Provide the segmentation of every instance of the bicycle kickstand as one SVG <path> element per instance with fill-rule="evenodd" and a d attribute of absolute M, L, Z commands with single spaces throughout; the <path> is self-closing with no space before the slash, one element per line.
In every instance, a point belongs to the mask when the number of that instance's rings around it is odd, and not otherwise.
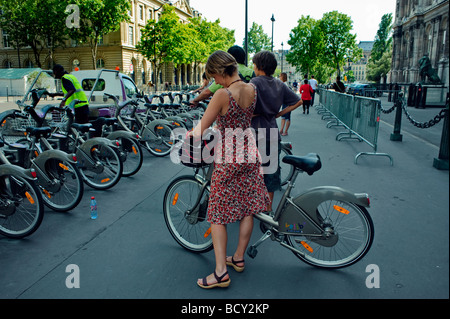
<path fill-rule="evenodd" d="M 261 238 L 254 244 L 250 246 L 249 247 L 247 250 L 247 255 L 252 258 L 252 259 L 256 257 L 258 250 L 257 252 L 257 247 L 266 240 L 272 236 L 272 232 L 269 230 L 268 229 Z"/>

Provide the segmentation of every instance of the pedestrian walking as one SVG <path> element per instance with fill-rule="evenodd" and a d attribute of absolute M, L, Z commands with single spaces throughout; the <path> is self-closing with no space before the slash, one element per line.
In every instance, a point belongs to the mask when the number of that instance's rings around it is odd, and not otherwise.
<path fill-rule="evenodd" d="M 310 81 L 309 79 L 309 84 L 310 84 L 313 90 L 312 94 L 311 105 L 312 106 L 314 106 L 315 94 L 315 93 L 317 89 L 318 83 L 314 76 L 315 75 L 312 75 Z"/>
<path fill-rule="evenodd" d="M 345 86 L 343 82 L 341 80 L 340 76 L 338 76 L 336 77 L 336 81 L 333 85 L 333 89 L 337 92 L 341 93 L 345 93 Z"/>
<path fill-rule="evenodd" d="M 206 66 L 206 73 L 209 77 L 213 77 L 216 83 L 222 86 L 214 95 L 200 122 L 190 135 L 198 138 L 202 136 L 204 131 L 215 122 L 221 135 L 221 143 L 222 151 L 215 152 L 216 156 L 211 180 L 207 221 L 211 223 L 211 228 L 216 264 L 214 273 L 197 281 L 198 285 L 203 288 L 228 287 L 231 281 L 226 266 L 231 266 L 238 272 L 244 270 L 245 264 L 244 257 L 253 229 L 253 215 L 265 210 L 271 201 L 261 171 L 261 162 L 257 159 L 258 153 L 254 136 L 245 132 L 249 132 L 257 98 L 257 92 L 254 85 L 245 83 L 239 75 L 237 63 L 233 56 L 223 51 L 216 51 L 208 59 Z M 240 221 L 239 240 L 235 253 L 231 256 L 226 257 L 227 239 L 227 229 L 225 225 Z M 225 149 L 230 149 L 237 153 L 237 144 L 244 141 L 244 134 L 247 146 L 243 148 L 243 153 L 230 160 Z M 241 136 L 226 138 L 225 130 L 231 130 L 235 132 L 244 132 Z"/>
<path fill-rule="evenodd" d="M 281 122 L 280 135 L 283 136 L 287 136 L 288 134 L 288 130 L 290 126 L 291 120 L 291 112 L 288 112 L 281 117 Z M 287 74 L 283 72 L 284 73 L 281 73 L 279 77 L 282 82 L 285 83 L 287 82 Z M 289 105 L 284 104 L 282 105 L 282 109 L 284 109 Z"/>
<path fill-rule="evenodd" d="M 312 88 L 307 79 L 306 80 L 305 78 L 304 83 L 300 88 L 301 98 L 303 101 L 303 114 L 309 114 L 309 108 L 311 104 L 312 96 Z"/>

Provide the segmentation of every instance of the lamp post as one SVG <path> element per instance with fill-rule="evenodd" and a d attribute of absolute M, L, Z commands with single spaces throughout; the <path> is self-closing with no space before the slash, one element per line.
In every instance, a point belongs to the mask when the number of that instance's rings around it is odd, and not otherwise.
<path fill-rule="evenodd" d="M 244 46 L 245 54 L 245 65 L 248 66 L 248 0 L 245 0 L 245 42 Z"/>
<path fill-rule="evenodd" d="M 282 49 L 281 60 L 281 72 L 283 72 L 283 64 L 284 54 L 284 50 L 283 48 L 284 44 L 282 41 L 281 45 Z"/>
<path fill-rule="evenodd" d="M 273 53 L 273 44 L 274 28 L 274 24 L 275 20 L 274 15 L 273 13 L 271 18 L 272 24 L 272 37 L 271 50 Z"/>

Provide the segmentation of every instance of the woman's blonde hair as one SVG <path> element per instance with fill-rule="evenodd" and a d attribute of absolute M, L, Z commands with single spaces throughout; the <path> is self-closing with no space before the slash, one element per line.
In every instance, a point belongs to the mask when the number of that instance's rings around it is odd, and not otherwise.
<path fill-rule="evenodd" d="M 231 76 L 238 70 L 238 66 L 236 61 L 234 57 L 230 54 L 224 51 L 218 50 L 211 54 L 208 59 L 206 64 L 205 71 L 206 75 L 210 78 L 215 74 L 224 76 L 226 75 Z"/>

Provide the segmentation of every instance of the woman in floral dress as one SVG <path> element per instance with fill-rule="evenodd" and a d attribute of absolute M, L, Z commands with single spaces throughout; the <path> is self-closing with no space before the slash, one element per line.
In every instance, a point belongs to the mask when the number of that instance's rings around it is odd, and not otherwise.
<path fill-rule="evenodd" d="M 227 265 L 232 266 L 236 271 L 240 272 L 244 270 L 244 255 L 250 239 L 253 227 L 253 215 L 260 212 L 265 211 L 270 202 L 269 196 L 265 186 L 255 140 L 251 130 L 251 121 L 257 97 L 256 88 L 251 84 L 244 83 L 239 76 L 237 63 L 231 55 L 223 51 L 216 51 L 209 58 L 206 65 L 206 74 L 224 87 L 215 93 L 201 121 L 191 133 L 194 137 L 200 137 L 206 129 L 216 122 L 221 138 L 219 143 L 215 150 L 215 164 L 211 182 L 211 190 L 209 198 L 208 219 L 210 223 L 216 262 L 216 267 L 214 273 L 197 281 L 198 285 L 203 288 L 228 287 L 231 282 L 227 270 Z M 233 256 L 226 256 L 227 236 L 226 225 L 240 220 L 238 246 Z"/>

